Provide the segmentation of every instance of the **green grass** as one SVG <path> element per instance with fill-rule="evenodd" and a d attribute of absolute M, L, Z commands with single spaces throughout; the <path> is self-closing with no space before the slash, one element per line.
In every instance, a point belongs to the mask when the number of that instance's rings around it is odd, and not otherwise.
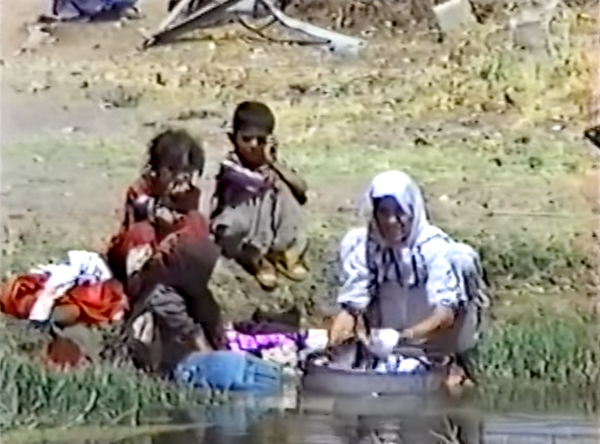
<path fill-rule="evenodd" d="M 600 382 L 600 346 L 598 342 L 598 326 L 596 317 L 584 314 L 577 315 L 566 313 L 562 317 L 555 316 L 550 317 L 534 313 L 523 313 L 520 318 L 509 321 L 498 320 L 488 332 L 482 344 L 477 361 L 477 372 L 489 381 L 515 380 L 520 381 L 535 380 L 553 384 L 594 387 Z"/>
<path fill-rule="evenodd" d="M 126 423 L 132 425 L 138 425 L 140 416 L 164 409 L 187 406 L 206 401 L 206 395 L 186 391 L 123 369 L 103 367 L 82 371 L 59 373 L 42 370 L 39 365 L 4 354 L 0 359 L 0 388 L 3 394 L 0 404 L 0 431 L 19 428 L 42 428 L 60 425 L 67 427 L 84 424 L 97 424 L 112 425 Z"/>
<path fill-rule="evenodd" d="M 23 329 L 21 324 L 0 318 L 1 333 L 0 358 L 0 433 L 10 430 L 47 428 L 58 426 L 71 427 L 86 424 L 113 425 L 138 425 L 141 418 L 159 414 L 166 409 L 210 403 L 216 399 L 207 393 L 174 386 L 136 371 L 128 365 L 104 364 L 75 371 L 58 371 L 46 370 L 40 363 L 31 358 L 44 342 L 45 338 L 30 329 Z"/>

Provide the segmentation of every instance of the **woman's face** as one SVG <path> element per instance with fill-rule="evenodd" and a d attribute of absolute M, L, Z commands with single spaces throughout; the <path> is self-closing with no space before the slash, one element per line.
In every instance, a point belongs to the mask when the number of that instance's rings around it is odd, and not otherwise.
<path fill-rule="evenodd" d="M 403 243 L 410 233 L 411 217 L 403 212 L 397 202 L 393 197 L 384 197 L 376 204 L 375 217 L 380 233 L 386 241 L 392 244 L 396 244 Z"/>

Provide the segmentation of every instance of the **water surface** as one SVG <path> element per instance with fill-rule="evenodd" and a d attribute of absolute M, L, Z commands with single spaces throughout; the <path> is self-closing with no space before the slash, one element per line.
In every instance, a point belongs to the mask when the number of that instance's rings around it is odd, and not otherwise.
<path fill-rule="evenodd" d="M 546 395 L 538 392 L 535 399 L 529 389 L 523 387 L 515 393 L 509 389 L 493 393 L 496 398 L 503 392 L 518 399 L 500 399 L 495 409 L 494 402 L 481 396 L 472 396 L 457 400 L 446 396 L 432 397 L 370 397 L 349 399 L 308 396 L 300 396 L 291 388 L 281 396 L 274 398 L 237 398 L 226 404 L 174 412 L 163 412 L 159 421 L 177 425 L 179 429 L 142 432 L 138 430 L 135 437 L 95 439 L 89 434 L 73 431 L 58 442 L 72 444 L 86 442 L 97 444 L 329 444 L 544 444 L 597 444 L 600 440 L 600 432 L 595 413 L 573 387 Z M 588 390 L 588 394 L 594 398 L 593 391 Z"/>

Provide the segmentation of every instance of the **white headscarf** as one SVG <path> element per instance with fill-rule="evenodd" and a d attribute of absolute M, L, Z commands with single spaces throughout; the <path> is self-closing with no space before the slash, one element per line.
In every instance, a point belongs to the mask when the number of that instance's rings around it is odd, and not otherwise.
<path fill-rule="evenodd" d="M 367 259 L 369 268 L 375 279 L 375 284 L 388 280 L 395 280 L 404 285 L 417 285 L 419 281 L 425 279 L 426 266 L 419 250 L 420 245 L 433 237 L 441 237 L 449 239 L 448 235 L 440 229 L 430 224 L 422 192 L 414 180 L 406 174 L 398 171 L 389 171 L 377 175 L 370 184 L 367 195 L 373 209 L 374 207 L 374 200 L 389 197 L 394 198 L 403 212 L 410 218 L 411 223 L 406 241 L 400 246 L 390 246 L 381 235 L 373 216 L 369 225 L 369 234 L 367 242 Z"/>

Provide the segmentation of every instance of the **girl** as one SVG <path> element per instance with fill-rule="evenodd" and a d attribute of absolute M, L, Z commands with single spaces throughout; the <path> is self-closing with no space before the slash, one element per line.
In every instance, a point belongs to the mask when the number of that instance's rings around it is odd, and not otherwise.
<path fill-rule="evenodd" d="M 148 160 L 142 175 L 127 191 L 124 218 L 119 232 L 111 241 L 108 253 L 108 261 L 116 277 L 124 283 L 129 276 L 138 271 L 149 258 L 158 251 L 167 253 L 181 237 L 203 237 L 209 234 L 208 223 L 199 211 L 200 190 L 194 185 L 194 180 L 202 174 L 205 161 L 204 153 L 200 145 L 185 130 L 167 130 L 157 136 L 151 141 L 148 152 Z"/>

